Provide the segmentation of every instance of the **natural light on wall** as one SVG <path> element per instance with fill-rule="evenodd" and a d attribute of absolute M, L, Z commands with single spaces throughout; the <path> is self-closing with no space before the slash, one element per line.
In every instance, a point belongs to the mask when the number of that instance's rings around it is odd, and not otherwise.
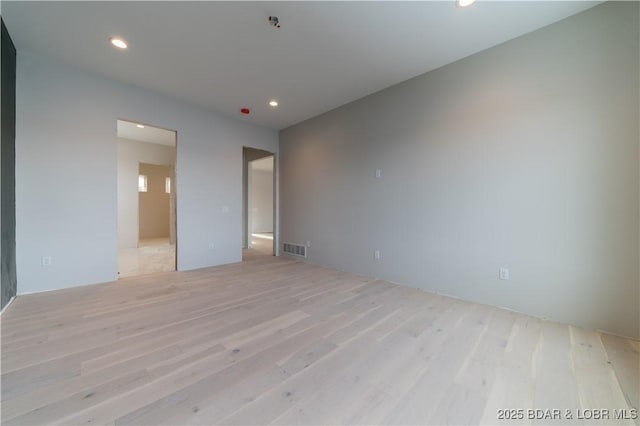
<path fill-rule="evenodd" d="M 138 178 L 138 191 L 141 192 L 147 192 L 147 176 L 145 175 L 139 175 Z"/>
<path fill-rule="evenodd" d="M 165 193 L 169 194 L 171 191 L 171 179 L 170 177 L 166 177 L 165 182 Z"/>

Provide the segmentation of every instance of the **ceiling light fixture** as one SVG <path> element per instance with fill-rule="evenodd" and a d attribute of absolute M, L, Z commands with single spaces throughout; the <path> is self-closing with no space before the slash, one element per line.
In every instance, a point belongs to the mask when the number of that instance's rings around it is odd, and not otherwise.
<path fill-rule="evenodd" d="M 273 107 L 277 107 L 278 106 L 278 102 L 275 100 L 271 100 L 270 102 L 269 100 L 269 105 Z"/>
<path fill-rule="evenodd" d="M 128 48 L 128 44 L 123 39 L 115 37 L 111 37 L 109 40 L 112 45 L 120 49 L 124 49 L 123 50 Z"/>
<path fill-rule="evenodd" d="M 471 5 L 477 0 L 456 0 L 456 6 L 463 8 Z"/>
<path fill-rule="evenodd" d="M 145 126 L 141 124 L 137 124 L 136 127 L 142 129 L 146 128 L 145 127 Z"/>

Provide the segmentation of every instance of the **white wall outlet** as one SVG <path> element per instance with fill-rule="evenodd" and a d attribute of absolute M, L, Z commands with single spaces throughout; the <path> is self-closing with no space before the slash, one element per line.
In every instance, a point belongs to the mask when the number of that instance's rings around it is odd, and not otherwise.
<path fill-rule="evenodd" d="M 381 178 L 382 172 L 381 174 L 381 169 L 376 169 L 375 173 L 375 177 L 377 178 Z"/>
<path fill-rule="evenodd" d="M 381 258 L 380 250 L 375 250 L 374 253 L 374 257 L 377 261 L 378 260 Z"/>
<path fill-rule="evenodd" d="M 311 247 L 311 243 L 310 241 L 306 241 L 306 247 L 309 248 Z"/>
<path fill-rule="evenodd" d="M 502 280 L 509 280 L 509 269 L 507 268 L 500 268 L 499 271 L 499 278 Z"/>
<path fill-rule="evenodd" d="M 211 249 L 214 249 L 215 247 L 214 242 L 209 242 L 208 246 L 210 250 Z"/>
<path fill-rule="evenodd" d="M 227 205 L 223 206 L 222 207 L 222 213 L 226 214 L 229 213 L 230 209 L 229 206 L 225 206 Z"/>
<path fill-rule="evenodd" d="M 52 264 L 52 260 L 51 256 L 44 256 L 41 258 L 41 262 L 42 266 L 51 266 Z"/>

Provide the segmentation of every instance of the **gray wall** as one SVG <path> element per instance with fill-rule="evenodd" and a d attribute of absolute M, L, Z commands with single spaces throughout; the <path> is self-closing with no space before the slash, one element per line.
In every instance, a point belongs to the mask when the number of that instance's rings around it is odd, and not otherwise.
<path fill-rule="evenodd" d="M 273 232 L 273 172 L 264 170 L 253 169 L 252 174 L 252 232 Z"/>
<path fill-rule="evenodd" d="M 16 221 L 15 198 L 15 138 L 16 88 L 16 51 L 3 20 L 1 26 L 1 140 L 1 206 L 0 210 L 1 234 L 0 252 L 1 256 L 1 286 L 0 309 L 4 307 L 16 293 Z"/>
<path fill-rule="evenodd" d="M 604 4 L 560 22 L 423 75 L 280 132 L 280 220 L 282 241 L 312 244 L 308 252 L 310 262 L 402 283 L 423 289 L 631 337 L 639 338 L 639 81 L 638 2 Z M 499 267 L 510 268 L 511 280 L 498 279 Z M 374 259 L 375 248 L 382 252 L 379 261 Z M 375 178 L 375 169 L 381 169 L 381 178 Z"/>
<path fill-rule="evenodd" d="M 176 148 L 162 145 L 137 141 L 117 137 L 118 163 L 117 175 L 118 231 L 118 248 L 133 248 L 138 246 L 139 230 L 138 216 L 139 208 L 138 179 L 140 162 L 159 165 L 173 165 L 175 161 Z"/>
<path fill-rule="evenodd" d="M 40 56 L 21 51 L 18 56 L 17 71 L 16 174 L 16 231 L 18 294 L 117 280 L 117 162 L 116 119 L 121 118 L 177 130 L 177 152 L 177 269 L 186 270 L 235 262 L 242 260 L 242 147 L 248 145 L 275 152 L 279 149 L 277 132 L 148 91 L 112 81 L 72 67 L 58 64 Z M 52 265 L 44 267 L 40 265 L 41 256 L 52 256 Z"/>

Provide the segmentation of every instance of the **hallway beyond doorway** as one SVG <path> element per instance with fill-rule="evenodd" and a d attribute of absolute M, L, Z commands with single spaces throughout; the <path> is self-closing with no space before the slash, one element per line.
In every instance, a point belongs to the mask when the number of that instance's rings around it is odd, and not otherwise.
<path fill-rule="evenodd" d="M 253 247 L 248 249 L 243 249 L 243 261 L 247 261 L 259 259 L 262 259 L 266 257 L 273 257 L 273 233 L 253 233 L 251 241 Z"/>
<path fill-rule="evenodd" d="M 175 259 L 175 245 L 170 244 L 169 238 L 153 238 L 140 240 L 139 248 L 121 248 L 118 253 L 119 255 L 119 278 L 176 270 Z"/>

